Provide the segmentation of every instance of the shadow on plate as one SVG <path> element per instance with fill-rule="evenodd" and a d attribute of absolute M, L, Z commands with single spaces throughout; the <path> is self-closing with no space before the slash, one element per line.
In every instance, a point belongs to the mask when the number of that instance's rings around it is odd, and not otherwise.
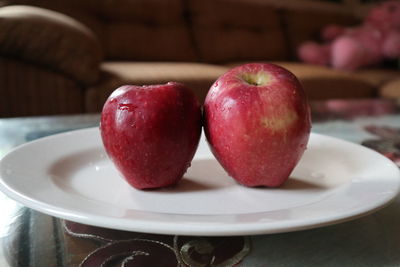
<path fill-rule="evenodd" d="M 294 177 L 290 177 L 282 186 L 277 189 L 290 190 L 323 190 L 327 187 L 320 184 L 319 184 L 303 180 L 299 178 Z"/>

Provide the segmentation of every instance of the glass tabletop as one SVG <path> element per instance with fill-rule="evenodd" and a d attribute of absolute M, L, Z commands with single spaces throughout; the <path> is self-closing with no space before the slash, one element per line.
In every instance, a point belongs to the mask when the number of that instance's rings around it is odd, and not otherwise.
<path fill-rule="evenodd" d="M 0 193 L 0 266 L 101 266 L 119 266 L 123 263 L 127 266 L 229 266 L 237 264 L 241 266 L 339 266 L 400 266 L 400 199 L 398 196 L 393 203 L 374 213 L 352 221 L 315 229 L 286 233 L 267 235 L 224 237 L 175 236 L 128 232 L 100 228 L 63 220 L 34 211 L 19 204 Z M 313 132 L 337 137 L 369 147 L 383 154 L 400 166 L 400 116 L 398 102 L 389 100 L 333 100 L 312 103 Z M 0 157 L 19 145 L 35 139 L 62 132 L 89 127 L 96 127 L 99 123 L 99 114 L 0 119 Z"/>

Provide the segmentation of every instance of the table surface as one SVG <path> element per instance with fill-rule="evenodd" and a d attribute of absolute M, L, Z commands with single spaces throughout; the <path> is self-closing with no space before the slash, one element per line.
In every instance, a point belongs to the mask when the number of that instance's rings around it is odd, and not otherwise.
<path fill-rule="evenodd" d="M 122 266 L 175 266 L 179 265 L 200 266 L 231 266 L 235 264 L 244 266 L 400 266 L 400 197 L 396 198 L 390 205 L 374 213 L 352 221 L 310 230 L 268 235 L 225 237 L 200 237 L 157 235 L 104 229 L 80 224 L 55 218 L 25 207 L 19 204 L 0 193 L 0 266 L 101 266 Z M 396 101 L 384 100 L 332 100 L 312 103 L 313 132 L 334 136 L 367 146 L 383 154 L 400 166 L 400 106 Z M 19 145 L 32 140 L 57 133 L 88 127 L 98 126 L 99 114 L 81 115 L 22 118 L 0 119 L 0 157 Z"/>

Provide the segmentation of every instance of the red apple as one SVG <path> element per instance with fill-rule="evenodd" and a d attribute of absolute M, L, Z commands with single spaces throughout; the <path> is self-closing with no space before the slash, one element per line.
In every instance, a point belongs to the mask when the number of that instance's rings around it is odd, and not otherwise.
<path fill-rule="evenodd" d="M 308 142 L 311 125 L 308 102 L 303 87 L 295 76 L 287 70 L 274 64 L 254 63 L 243 65 L 232 69 L 221 76 L 212 86 L 207 95 L 204 108 L 205 114 L 205 130 L 207 139 L 214 155 L 230 176 L 237 180 L 241 184 L 247 186 L 261 186 L 276 187 L 281 185 L 286 181 L 302 155 Z"/>
<path fill-rule="evenodd" d="M 107 153 L 119 171 L 129 184 L 138 189 L 165 187 L 176 183 L 180 180 L 188 168 L 197 148 L 201 132 L 201 115 L 200 104 L 191 90 L 179 83 L 170 82 L 162 85 L 136 86 L 131 85 L 123 86 L 115 90 L 106 101 L 102 111 L 100 128 L 102 140 Z"/>

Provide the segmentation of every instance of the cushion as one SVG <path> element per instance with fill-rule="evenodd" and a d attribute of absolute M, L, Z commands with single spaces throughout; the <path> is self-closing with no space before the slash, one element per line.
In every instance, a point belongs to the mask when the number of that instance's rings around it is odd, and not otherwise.
<path fill-rule="evenodd" d="M 79 113 L 84 111 L 83 107 L 84 97 L 83 91 L 79 84 L 59 73 L 50 71 L 24 62 L 0 57 L 0 117 L 8 117 L 25 116 L 58 114 Z"/>
<path fill-rule="evenodd" d="M 101 11 L 100 16 L 104 23 L 104 44 L 108 60 L 132 60 L 139 61 L 143 60 L 156 61 L 195 61 L 198 59 L 192 42 L 186 20 L 184 16 L 185 12 L 183 1 L 179 0 L 166 0 L 162 1 L 156 0 L 120 0 L 112 1 L 102 0 Z"/>
<path fill-rule="evenodd" d="M 187 29 L 184 25 L 152 25 L 137 23 L 114 22 L 105 26 L 105 36 L 104 41 L 107 57 L 108 59 L 113 60 L 158 61 L 195 61 L 197 58 L 191 43 Z"/>
<path fill-rule="evenodd" d="M 182 0 L 130 0 L 97 0 L 97 4 L 101 10 L 100 16 L 107 21 L 134 21 L 146 23 L 161 24 L 177 24 L 182 23 L 182 16 L 184 12 L 184 5 Z M 75 0 L 73 1 L 86 2 L 81 0 Z"/>
<path fill-rule="evenodd" d="M 77 21 L 63 14 L 45 9 L 27 6 L 8 6 L 0 8 L 0 53 L 4 56 L 26 61 L 46 67 L 55 71 L 60 71 L 81 83 L 88 84 L 95 82 L 98 78 L 99 70 L 99 66 L 102 59 L 102 53 L 100 45 L 97 39 L 89 29 Z"/>
<path fill-rule="evenodd" d="M 184 1 L 178 0 L 85 0 L 1 0 L 8 4 L 20 4 L 33 5 L 60 12 L 72 17 L 89 27 L 98 37 L 105 53 L 105 58 L 111 60 L 122 60 L 195 61 L 198 59 L 187 25 L 186 12 Z"/>
<path fill-rule="evenodd" d="M 25 5 L 34 6 L 58 12 L 66 15 L 72 17 L 91 29 L 102 42 L 103 36 L 103 26 L 101 21 L 102 17 L 101 16 L 103 8 L 103 5 L 99 3 L 99 0 L 67 0 L 69 1 L 61 0 L 2 0 L 0 1 L 6 5 Z"/>
<path fill-rule="evenodd" d="M 194 91 L 200 102 L 203 102 L 208 91 L 213 82 L 229 68 L 209 64 L 193 63 L 157 62 L 107 62 L 102 65 L 103 74 L 101 83 L 88 89 L 86 93 L 86 112 L 99 112 L 106 100 L 113 90 L 122 85 L 129 84 L 139 85 L 150 84 L 158 84 L 173 81 L 184 83 Z"/>
<path fill-rule="evenodd" d="M 243 1 L 239 2 L 226 0 L 196 0 L 187 2 L 191 7 L 192 31 L 201 59 L 207 62 L 224 62 L 246 60 L 284 60 L 287 56 L 287 52 L 283 29 L 280 19 L 278 11 L 270 6 L 256 3 L 252 1 L 247 2 Z"/>

